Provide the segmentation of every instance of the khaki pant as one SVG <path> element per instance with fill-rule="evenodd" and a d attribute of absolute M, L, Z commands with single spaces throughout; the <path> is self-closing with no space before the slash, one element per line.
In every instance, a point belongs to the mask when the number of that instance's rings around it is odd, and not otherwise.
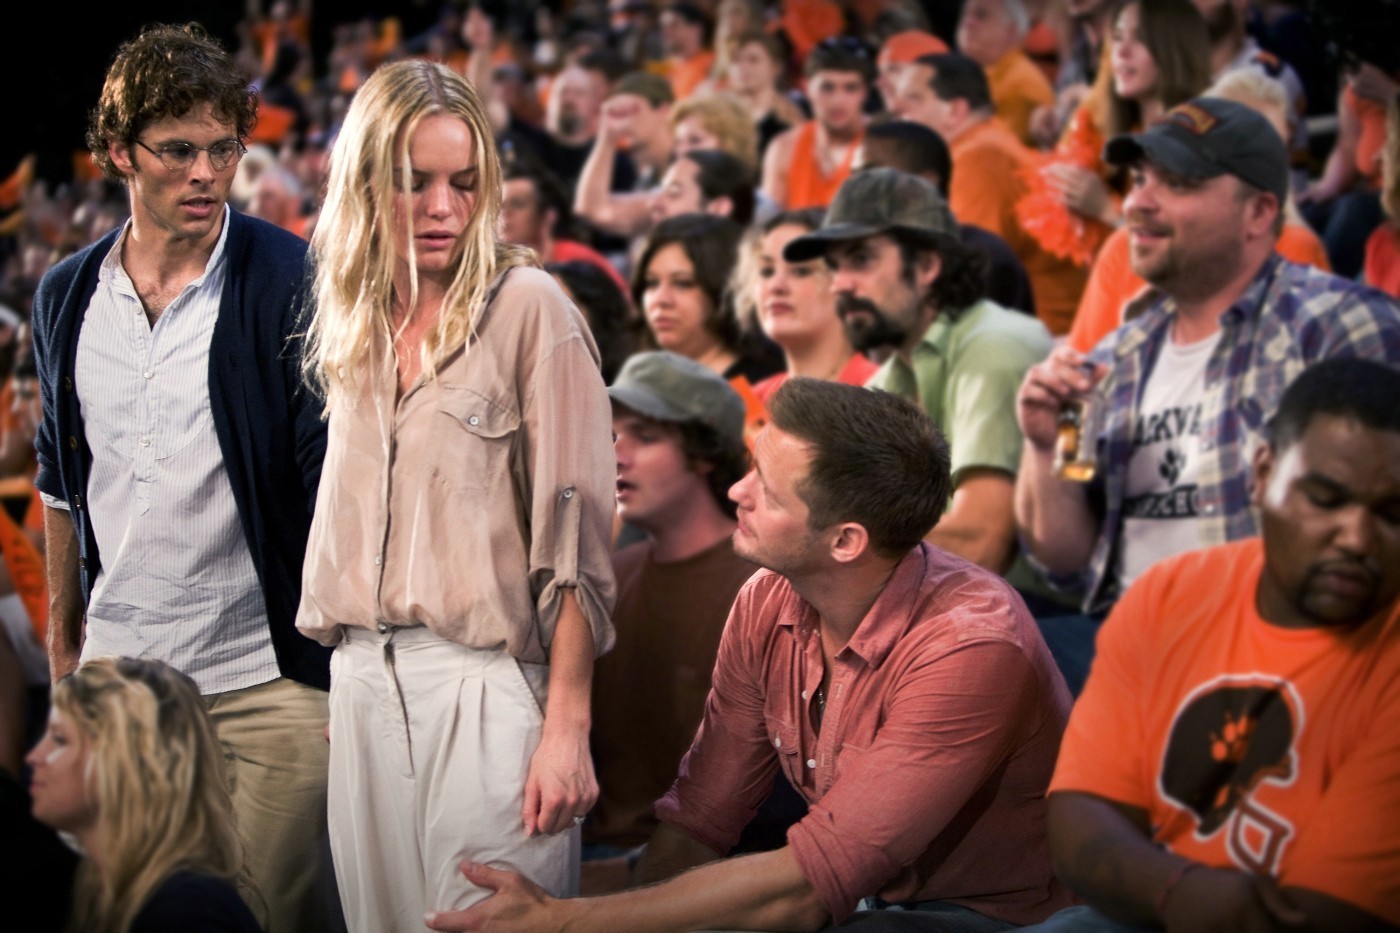
<path fill-rule="evenodd" d="M 326 787 L 329 752 L 324 732 L 328 716 L 327 693 L 281 677 L 266 684 L 204 697 L 224 750 L 234 811 L 244 843 L 249 870 L 258 894 L 248 900 L 269 933 L 317 933 L 341 928 L 326 844 Z"/>
<path fill-rule="evenodd" d="M 467 649 L 421 628 L 392 628 L 385 634 L 353 628 L 332 655 L 329 827 L 337 880 L 348 928 L 353 933 L 421 933 L 425 911 L 465 908 L 489 893 L 467 882 L 458 868 L 462 858 L 519 871 L 558 897 L 577 894 L 580 834 L 577 827 L 555 836 L 526 837 L 521 814 L 528 763 L 540 739 L 543 719 L 536 693 L 543 691 L 546 667 L 520 664 L 503 651 Z"/>

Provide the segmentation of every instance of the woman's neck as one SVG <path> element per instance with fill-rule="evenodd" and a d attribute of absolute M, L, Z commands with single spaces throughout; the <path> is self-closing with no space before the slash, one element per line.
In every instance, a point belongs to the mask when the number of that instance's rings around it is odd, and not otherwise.
<path fill-rule="evenodd" d="M 737 354 L 717 342 L 693 356 L 696 361 L 722 376 L 738 359 Z"/>
<path fill-rule="evenodd" d="M 854 351 L 842 332 L 838 329 L 828 334 L 819 335 L 814 339 L 783 347 L 788 375 L 796 377 L 808 377 L 833 381 L 850 359 Z"/>
<path fill-rule="evenodd" d="M 1162 101 L 1159 97 L 1153 96 L 1142 100 L 1139 105 L 1141 127 L 1145 129 L 1150 126 L 1163 114 L 1164 110 Z"/>

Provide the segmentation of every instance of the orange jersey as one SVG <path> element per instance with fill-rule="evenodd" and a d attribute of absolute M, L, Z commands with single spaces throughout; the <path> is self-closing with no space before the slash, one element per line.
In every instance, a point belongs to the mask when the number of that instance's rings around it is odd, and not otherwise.
<path fill-rule="evenodd" d="M 854 156 L 863 138 L 863 132 L 848 146 L 843 160 L 831 175 L 822 175 L 816 149 L 817 123 L 809 120 L 799 127 L 794 140 L 787 182 L 786 208 L 790 210 L 828 206 L 842 184 L 850 174 Z"/>
<path fill-rule="evenodd" d="M 1254 538 L 1171 557 L 1150 569 L 1124 594 L 1100 630 L 1093 667 L 1065 733 L 1050 791 L 1081 791 L 1145 811 L 1155 841 L 1178 855 L 1215 867 L 1273 877 L 1281 887 L 1307 888 L 1354 905 L 1392 924 L 1400 923 L 1400 745 L 1394 727 L 1400 719 L 1400 603 L 1354 629 L 1289 629 L 1266 623 L 1255 611 L 1256 590 L 1264 562 L 1261 540 Z"/>
<path fill-rule="evenodd" d="M 1364 279 L 1366 283 L 1400 299 L 1400 227 L 1392 221 L 1381 224 L 1373 231 L 1367 241 L 1364 268 Z"/>

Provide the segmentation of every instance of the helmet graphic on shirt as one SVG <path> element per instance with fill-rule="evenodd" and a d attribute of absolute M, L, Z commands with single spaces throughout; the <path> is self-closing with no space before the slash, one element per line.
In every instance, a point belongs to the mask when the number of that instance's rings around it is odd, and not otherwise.
<path fill-rule="evenodd" d="M 1196 815 L 1199 835 L 1205 838 L 1217 832 L 1260 783 L 1268 779 L 1289 784 L 1295 773 L 1292 746 L 1297 730 L 1294 711 L 1282 684 L 1253 681 L 1247 684 L 1218 682 L 1194 695 L 1183 705 L 1174 720 L 1163 756 L 1160 786 L 1165 797 Z"/>

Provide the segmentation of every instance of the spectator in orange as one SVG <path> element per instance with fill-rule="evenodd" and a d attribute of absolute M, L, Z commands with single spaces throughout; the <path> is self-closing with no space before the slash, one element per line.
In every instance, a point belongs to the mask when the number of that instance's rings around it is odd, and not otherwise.
<path fill-rule="evenodd" d="M 889 36 L 881 45 L 876 62 L 877 72 L 876 87 L 880 94 L 886 113 L 893 112 L 893 97 L 897 80 L 904 69 L 921 57 L 950 51 L 945 42 L 927 31 L 916 29 L 907 29 Z"/>
<path fill-rule="evenodd" d="M 1336 140 L 1318 180 L 1299 195 L 1299 203 L 1310 224 L 1320 232 L 1337 273 L 1351 278 L 1359 274 L 1364 266 L 1366 240 L 1385 217 L 1379 200 L 1382 181 L 1381 156 L 1386 136 L 1386 106 L 1400 90 L 1400 74 L 1389 74 L 1373 64 L 1363 63 L 1349 73 L 1338 98 L 1337 113 L 1339 122 Z"/>
<path fill-rule="evenodd" d="M 781 0 L 781 15 L 771 28 L 784 36 L 792 48 L 794 58 L 799 61 L 805 61 L 818 46 L 829 38 L 841 34 L 847 27 L 845 13 L 841 5 L 831 0 Z"/>
<path fill-rule="evenodd" d="M 709 48 L 710 22 L 704 11 L 698 6 L 686 0 L 674 0 L 661 11 L 660 24 L 662 42 L 668 56 L 665 63 L 667 76 L 676 99 L 684 99 L 697 89 L 709 76 L 716 59 L 714 51 Z"/>
<path fill-rule="evenodd" d="M 779 213 L 751 231 L 742 247 L 733 285 L 742 320 L 755 321 L 764 334 L 783 350 L 785 370 L 755 384 L 754 393 L 765 403 L 791 375 L 832 380 L 862 386 L 879 370 L 875 363 L 854 349 L 837 314 L 830 270 L 822 258 L 793 262 L 783 259 L 783 250 L 791 240 L 821 228 L 825 212 L 819 207 Z"/>
<path fill-rule="evenodd" d="M 867 44 L 859 38 L 841 35 L 821 41 L 807 57 L 804 66 L 807 95 L 814 117 L 774 138 L 764 156 L 761 189 L 773 203 L 787 209 L 827 205 L 849 174 L 861 142 L 866 121 L 864 104 L 875 75 L 873 57 Z"/>
<path fill-rule="evenodd" d="M 923 124 L 941 135 L 951 149 L 954 170 L 949 185 L 949 205 L 960 222 L 980 227 L 1002 237 L 1019 257 L 1031 281 L 1037 316 L 1055 336 L 1068 332 L 1088 273 L 1070 260 L 1053 255 L 1023 229 L 1014 207 L 1026 190 L 1024 175 L 1035 163 L 1035 156 L 995 113 L 985 72 L 974 60 L 956 52 L 922 58 L 901 76 L 896 103 L 898 117 Z"/>
<path fill-rule="evenodd" d="M 1389 220 L 1376 228 L 1368 239 L 1364 269 L 1365 282 L 1400 298 L 1400 96 L 1392 97 L 1387 109 L 1387 139 L 1382 155 L 1383 171 L 1382 206 Z"/>
<path fill-rule="evenodd" d="M 1400 498 L 1400 374 L 1384 363 L 1341 357 L 1305 367 L 1288 386 L 1252 460 L 1251 504 L 1260 514 L 1260 535 L 1182 554 L 1155 565 L 1129 588 L 1101 628 L 1093 670 L 1070 718 L 1049 790 L 1048 832 L 1057 875 L 1084 899 L 1035 930 L 1393 930 L 1400 921 L 1400 856 L 1394 843 L 1400 803 L 1393 724 L 1400 708 L 1400 542 L 1393 509 Z"/>
<path fill-rule="evenodd" d="M 1052 153 L 1044 159 L 1038 171 L 1027 175 L 1028 190 L 1017 206 L 1022 225 L 1048 250 L 1088 267 L 1113 229 L 1122 223 L 1121 204 L 1126 179 L 1102 160 L 1103 145 L 1110 136 L 1136 131 L 1170 108 L 1201 93 L 1210 81 L 1209 45 L 1205 21 L 1189 0 L 1133 0 L 1122 5 L 1114 16 L 1106 60 L 1087 99 L 1072 114 Z"/>
<path fill-rule="evenodd" d="M 1124 310 L 1130 300 L 1146 287 L 1146 283 L 1131 267 L 1129 230 L 1124 225 L 1113 232 L 1096 258 L 1069 336 L 1070 346 L 1086 354 L 1104 336 L 1122 323 Z M 1226 98 L 1251 106 L 1266 116 L 1282 138 L 1286 139 L 1290 124 L 1291 102 L 1286 88 L 1278 81 L 1255 69 L 1242 69 L 1228 73 L 1208 89 L 1205 96 Z M 1275 248 L 1285 259 L 1331 272 L 1323 243 L 1301 217 L 1293 200 L 1290 196 L 1283 205 L 1284 222 Z"/>
<path fill-rule="evenodd" d="M 978 62 L 986 72 L 996 113 L 1025 144 L 1035 144 L 1030 129 L 1031 114 L 1037 107 L 1054 105 L 1054 90 L 1044 74 L 1026 54 L 1021 47 L 1030 27 L 1029 14 L 1023 0 L 966 0 L 957 27 L 957 47 L 960 52 Z"/>

